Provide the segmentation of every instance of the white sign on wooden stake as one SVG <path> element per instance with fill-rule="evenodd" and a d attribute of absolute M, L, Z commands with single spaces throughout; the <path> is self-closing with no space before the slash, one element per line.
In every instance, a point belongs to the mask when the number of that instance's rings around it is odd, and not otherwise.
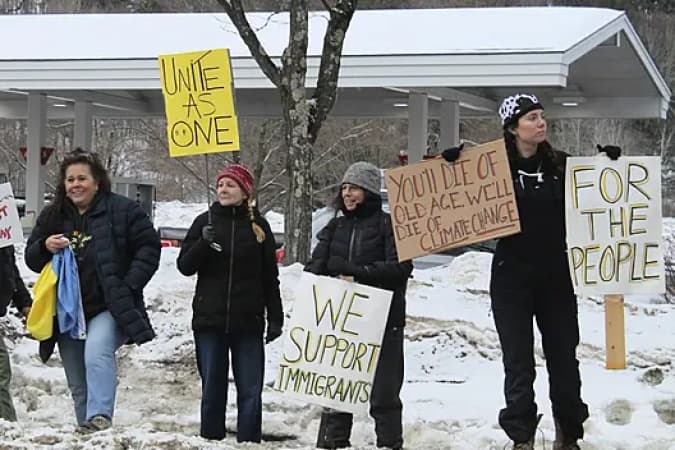
<path fill-rule="evenodd" d="M 662 236 L 661 187 L 661 166 L 659 157 L 621 157 L 615 161 L 601 155 L 594 157 L 571 157 L 567 159 L 566 178 L 566 216 L 568 259 L 575 293 L 583 295 L 630 294 L 637 293 L 665 293 L 665 278 Z"/>

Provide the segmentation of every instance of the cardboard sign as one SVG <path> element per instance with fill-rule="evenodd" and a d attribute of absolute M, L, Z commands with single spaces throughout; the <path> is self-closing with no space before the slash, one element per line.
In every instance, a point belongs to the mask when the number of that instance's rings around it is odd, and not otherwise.
<path fill-rule="evenodd" d="M 229 53 L 227 49 L 210 50 L 159 56 L 160 75 L 166 110 L 169 149 L 171 157 L 239 150 L 238 126 L 234 103 L 234 92 Z"/>
<path fill-rule="evenodd" d="M 463 150 L 459 159 L 451 164 L 439 158 L 384 171 L 398 256 L 401 261 L 451 248 L 517 233 L 521 230 L 508 160 L 503 139 Z"/>
<path fill-rule="evenodd" d="M 572 157 L 567 160 L 566 175 L 566 219 L 568 258 L 575 293 L 582 295 L 627 294 L 634 293 L 663 293 L 665 289 L 665 277 L 662 240 L 661 185 L 661 166 L 659 157 L 620 157 L 616 162 L 602 155 L 594 157 Z"/>
<path fill-rule="evenodd" d="M 275 382 L 274 389 L 290 397 L 342 411 L 354 413 L 368 413 L 372 384 L 380 353 L 383 336 L 391 302 L 392 292 L 354 283 L 341 279 L 319 276 L 304 271 L 297 287 L 292 316 L 287 327 L 282 358 Z"/>
<path fill-rule="evenodd" d="M 24 237 L 16 203 L 10 183 L 0 184 L 0 249 L 23 241 Z"/>

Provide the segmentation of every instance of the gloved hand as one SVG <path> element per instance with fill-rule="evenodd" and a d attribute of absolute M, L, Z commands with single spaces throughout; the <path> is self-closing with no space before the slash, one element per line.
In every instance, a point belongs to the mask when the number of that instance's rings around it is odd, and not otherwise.
<path fill-rule="evenodd" d="M 275 322 L 269 322 L 267 328 L 267 332 L 265 338 L 265 343 L 267 344 L 275 340 L 282 335 L 282 326 Z"/>
<path fill-rule="evenodd" d="M 603 152 L 612 160 L 616 160 L 621 156 L 622 150 L 619 146 L 611 145 L 602 146 L 598 144 L 597 143 L 597 148 L 599 152 Z"/>
<path fill-rule="evenodd" d="M 215 237 L 216 233 L 215 228 L 214 226 L 209 224 L 210 225 L 203 226 L 201 236 L 202 234 L 202 239 L 209 243 L 211 243 L 215 241 Z"/>
<path fill-rule="evenodd" d="M 350 262 L 341 257 L 337 256 L 331 256 L 327 262 L 327 269 L 330 274 L 339 275 L 357 276 L 362 274 L 364 270 L 363 267 Z"/>
<path fill-rule="evenodd" d="M 448 148 L 448 149 L 442 151 L 441 156 L 448 162 L 455 162 L 459 157 L 464 145 L 463 141 L 460 145 Z"/>

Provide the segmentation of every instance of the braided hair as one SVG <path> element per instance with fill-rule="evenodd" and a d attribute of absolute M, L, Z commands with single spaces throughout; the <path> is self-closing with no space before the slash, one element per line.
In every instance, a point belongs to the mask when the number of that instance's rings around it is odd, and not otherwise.
<path fill-rule="evenodd" d="M 266 236 L 264 231 L 260 225 L 255 221 L 255 201 L 248 197 L 246 200 L 250 219 L 252 226 L 253 231 L 256 237 L 257 242 L 261 245 L 264 241 Z"/>

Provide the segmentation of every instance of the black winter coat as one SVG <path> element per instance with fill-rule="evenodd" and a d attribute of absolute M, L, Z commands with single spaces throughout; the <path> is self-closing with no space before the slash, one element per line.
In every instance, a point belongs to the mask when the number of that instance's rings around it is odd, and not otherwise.
<path fill-rule="evenodd" d="M 528 271 L 545 271 L 568 273 L 566 255 L 566 230 L 565 226 L 564 181 L 565 160 L 569 155 L 563 152 L 553 150 L 549 158 L 539 153 L 528 159 L 516 158 L 510 162 L 521 227 L 521 233 L 499 239 L 495 254 L 495 261 L 505 261 L 512 265 L 522 266 L 524 277 L 529 277 Z M 542 171 L 542 177 L 524 175 L 523 173 L 535 174 Z"/>
<path fill-rule="evenodd" d="M 268 323 L 283 324 L 283 316 L 278 277 L 279 273 L 275 254 L 276 248 L 273 234 L 268 222 L 256 211 L 255 220 L 265 233 L 263 244 L 257 242 L 252 226 L 247 205 L 223 206 L 215 202 L 211 206 L 212 220 L 216 233 L 215 240 L 223 249 L 219 252 L 213 249 L 201 237 L 201 230 L 208 222 L 208 213 L 204 212 L 195 218 L 182 245 L 177 264 L 179 271 L 186 276 L 197 274 L 197 283 L 192 305 L 193 309 L 192 327 L 195 331 L 214 330 L 230 333 L 264 333 L 266 311 Z"/>
<path fill-rule="evenodd" d="M 31 306 L 32 300 L 30 295 L 21 277 L 15 262 L 14 247 L 9 245 L 8 247 L 0 248 L 0 317 L 5 315 L 11 301 L 17 309 L 21 310 L 26 307 Z"/>
<path fill-rule="evenodd" d="M 102 289 L 106 306 L 119 326 L 133 342 L 139 345 L 154 338 L 155 333 L 150 323 L 143 301 L 143 289 L 158 268 L 161 249 L 160 239 L 149 218 L 138 203 L 125 197 L 112 193 L 105 193 L 99 198 L 88 212 L 88 233 L 93 237 L 89 245 L 93 245 L 98 282 Z M 26 263 L 34 272 L 40 272 L 46 263 L 51 260 L 52 254 L 45 248 L 45 241 L 48 236 L 61 233 L 71 235 L 76 226 L 72 218 L 65 210 L 54 211 L 52 206 L 48 206 L 40 215 L 28 241 L 25 256 Z M 88 290 L 89 286 L 80 286 L 83 291 Z M 72 203 L 62 208 L 72 207 Z"/>
<path fill-rule="evenodd" d="M 317 235 L 318 242 L 312 254 L 312 259 L 305 265 L 305 270 L 319 275 L 335 275 L 329 273 L 327 266 L 328 259 L 332 256 L 337 256 L 364 268 L 363 274 L 353 278 L 355 282 L 392 291 L 394 292 L 387 322 L 387 328 L 401 327 L 405 326 L 405 299 L 407 283 L 413 268 L 411 260 L 398 263 L 398 259 L 390 216 L 381 209 L 381 199 L 370 197 L 353 211 L 343 211 L 345 215 L 333 218 Z"/>

